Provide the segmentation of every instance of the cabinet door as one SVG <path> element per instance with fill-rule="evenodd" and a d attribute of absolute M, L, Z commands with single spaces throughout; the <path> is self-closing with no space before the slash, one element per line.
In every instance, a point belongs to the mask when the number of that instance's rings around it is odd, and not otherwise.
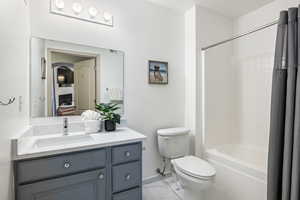
<path fill-rule="evenodd" d="M 104 169 L 102 170 L 97 170 L 70 176 L 43 181 L 25 185 L 18 187 L 18 191 L 17 198 L 19 200 L 106 200 L 106 170 Z"/>

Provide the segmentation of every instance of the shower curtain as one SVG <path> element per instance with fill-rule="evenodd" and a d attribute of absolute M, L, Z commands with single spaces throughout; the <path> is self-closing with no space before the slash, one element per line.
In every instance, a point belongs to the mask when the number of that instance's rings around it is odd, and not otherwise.
<path fill-rule="evenodd" d="M 300 42 L 300 26 L 298 26 L 298 8 L 291 8 L 287 11 L 281 11 L 278 27 L 275 54 L 275 62 L 273 72 L 272 92 L 271 113 L 269 148 L 268 169 L 268 200 L 300 200 L 300 123 L 300 73 L 298 73 L 298 63 Z"/>

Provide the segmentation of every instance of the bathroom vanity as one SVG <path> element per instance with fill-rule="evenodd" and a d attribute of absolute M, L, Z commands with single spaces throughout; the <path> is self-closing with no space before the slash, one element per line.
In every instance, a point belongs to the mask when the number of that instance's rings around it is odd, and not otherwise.
<path fill-rule="evenodd" d="M 20 136 L 12 141 L 15 191 L 16 200 L 142 200 L 142 144 L 145 136 L 122 125 L 114 132 L 104 133 L 87 134 L 80 114 L 87 110 L 95 110 L 95 104 L 104 103 L 110 103 L 115 105 L 119 108 L 116 113 L 124 117 L 124 52 L 116 50 L 102 48 L 41 38 L 31 37 L 31 52 L 30 56 L 31 64 L 30 89 L 31 87 L 30 106 L 31 124 Z M 66 125 L 69 120 L 70 126 Z"/>
<path fill-rule="evenodd" d="M 123 200 L 142 200 L 142 141 L 146 138 L 143 135 L 128 128 L 119 128 L 116 132 L 87 135 L 83 133 L 72 133 L 68 136 L 64 136 L 52 134 L 46 135 L 40 135 L 40 133 L 32 133 L 39 128 L 33 128 L 33 130 L 26 131 L 21 137 L 13 141 L 13 157 L 16 199 L 19 200 Z M 86 138 L 91 138 L 87 142 Z"/>

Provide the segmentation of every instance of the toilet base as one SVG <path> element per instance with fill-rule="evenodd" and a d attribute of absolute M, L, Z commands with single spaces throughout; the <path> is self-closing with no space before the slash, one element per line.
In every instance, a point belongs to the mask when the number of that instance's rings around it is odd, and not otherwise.
<path fill-rule="evenodd" d="M 203 200 L 205 191 L 209 189 L 211 186 L 213 182 L 213 178 L 212 180 L 203 180 L 188 176 L 179 170 L 174 167 L 175 172 L 183 188 L 183 198 L 184 196 L 183 200 Z"/>

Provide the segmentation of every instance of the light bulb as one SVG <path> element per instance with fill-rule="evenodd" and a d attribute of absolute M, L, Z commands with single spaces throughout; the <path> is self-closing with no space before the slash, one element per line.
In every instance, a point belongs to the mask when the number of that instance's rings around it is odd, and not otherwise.
<path fill-rule="evenodd" d="M 77 14 L 77 15 L 81 13 L 82 9 L 82 5 L 79 3 L 75 2 L 73 5 L 73 7 L 72 7 L 75 14 Z"/>
<path fill-rule="evenodd" d="M 98 12 L 98 10 L 94 7 L 90 7 L 88 11 L 89 13 L 91 18 L 95 18 L 97 16 Z"/>
<path fill-rule="evenodd" d="M 103 17 L 106 22 L 107 20 L 107 22 L 112 20 L 112 15 L 110 13 L 106 12 L 104 12 Z"/>
<path fill-rule="evenodd" d="M 65 4 L 63 0 L 55 0 L 55 4 L 56 8 L 60 10 L 64 9 Z"/>
<path fill-rule="evenodd" d="M 63 83 L 65 80 L 65 76 L 61 75 L 58 75 L 57 78 L 59 83 Z"/>

